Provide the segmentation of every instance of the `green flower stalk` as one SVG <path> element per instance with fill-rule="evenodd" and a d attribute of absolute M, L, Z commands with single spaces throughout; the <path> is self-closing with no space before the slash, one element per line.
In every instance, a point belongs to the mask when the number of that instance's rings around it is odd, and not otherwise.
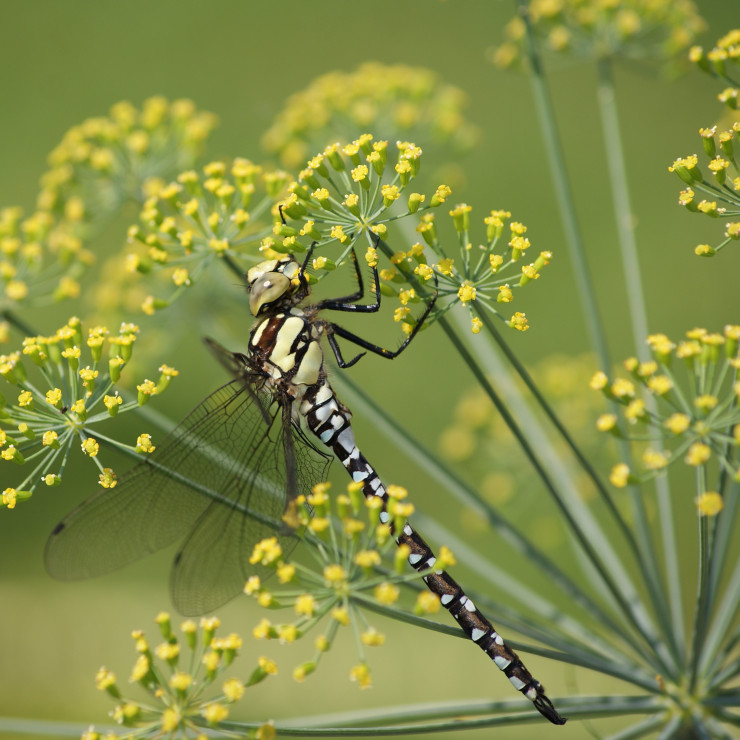
<path fill-rule="evenodd" d="M 157 382 L 146 380 L 137 386 L 138 399 L 125 402 L 118 389 L 121 373 L 131 357 L 138 330 L 134 324 L 122 324 L 119 334 L 113 337 L 105 326 L 91 327 L 84 338 L 81 322 L 73 317 L 52 336 L 29 337 L 23 343 L 22 351 L 0 356 L 0 376 L 15 389 L 13 401 L 8 389 L 0 398 L 0 465 L 4 465 L 8 477 L 11 462 L 20 466 L 22 471 L 30 469 L 13 487 L 4 488 L 1 504 L 11 510 L 17 501 L 27 499 L 40 483 L 51 487 L 60 483 L 70 455 L 79 450 L 93 461 L 99 471 L 99 484 L 106 488 L 116 487 L 116 475 L 110 467 L 104 467 L 99 458 L 101 440 L 127 452 L 145 454 L 154 450 L 150 434 L 140 434 L 135 444 L 125 445 L 102 434 L 98 429 L 102 422 L 142 406 L 153 396 L 164 391 L 178 371 L 164 365 L 160 367 L 160 377 Z"/>
<path fill-rule="evenodd" d="M 242 646 L 242 639 L 235 633 L 222 637 L 215 637 L 221 621 L 216 617 L 202 618 L 198 626 L 193 620 L 184 621 L 180 627 L 183 636 L 179 637 L 172 630 L 170 615 L 163 612 L 155 619 L 164 640 L 153 649 L 142 630 L 132 631 L 137 657 L 128 682 L 143 688 L 147 696 L 145 701 L 126 698 L 113 672 L 103 666 L 97 673 L 95 680 L 98 689 L 110 695 L 117 703 L 111 714 L 114 721 L 127 729 L 126 738 L 152 737 L 153 733 L 173 738 L 205 738 L 207 728 L 218 730 L 229 716 L 230 708 L 244 697 L 246 689 L 277 673 L 276 663 L 265 657 L 260 657 L 249 678 L 224 677 L 224 673 L 233 668 Z M 271 738 L 270 725 L 254 726 L 247 736 L 257 740 Z M 83 735 L 83 740 L 104 740 L 111 735 L 103 736 L 91 729 Z M 214 688 L 217 695 L 210 694 Z"/>
<path fill-rule="evenodd" d="M 610 381 L 601 371 L 592 378 L 591 387 L 602 392 L 621 407 L 621 417 L 613 413 L 604 414 L 596 421 L 599 431 L 630 440 L 642 447 L 640 470 L 632 471 L 626 461 L 615 465 L 609 478 L 614 486 L 623 487 L 631 482 L 643 482 L 662 474 L 670 465 L 682 462 L 695 470 L 701 485 L 696 504 L 702 514 L 718 513 L 723 503 L 717 492 L 710 494 L 706 489 L 711 470 L 740 481 L 740 463 L 736 449 L 740 441 L 740 386 L 738 382 L 740 326 L 727 325 L 722 333 L 711 333 L 704 329 L 694 329 L 686 333 L 686 340 L 676 344 L 662 334 L 651 335 L 648 340 L 654 360 L 642 363 L 633 357 L 625 361 L 624 366 L 631 376 Z M 651 409 L 646 403 L 645 396 L 652 396 L 656 402 Z M 655 432 L 659 432 L 660 450 L 654 445 Z"/>
<path fill-rule="evenodd" d="M 328 482 L 315 485 L 310 496 L 297 498 L 288 516 L 297 527 L 296 534 L 314 556 L 312 566 L 290 560 L 275 537 L 262 540 L 255 547 L 250 561 L 275 573 L 277 583 L 268 586 L 256 575 L 249 578 L 244 590 L 263 608 L 271 610 L 292 607 L 296 617 L 292 622 L 274 624 L 266 617 L 252 630 L 255 639 L 276 639 L 285 644 L 293 643 L 326 624 L 326 628 L 314 638 L 315 653 L 312 659 L 295 666 L 292 676 L 301 683 L 317 669 L 322 656 L 329 651 L 341 627 L 352 627 L 359 661 L 350 671 L 350 678 L 361 688 L 371 687 L 372 680 L 365 648 L 381 646 L 386 639 L 367 619 L 366 610 L 379 611 L 388 616 L 410 620 L 439 611 L 441 605 L 437 596 L 426 590 L 419 592 L 412 615 L 397 606 L 402 587 L 419 583 L 421 576 L 407 567 L 408 547 L 396 547 L 389 525 L 380 523 L 380 499 L 368 500 L 363 497 L 361 484 L 349 483 L 346 494 L 330 497 Z M 407 491 L 401 487 L 392 485 L 387 488 L 390 498 L 388 510 L 399 531 L 413 511 L 413 506 L 406 501 Z M 454 557 L 448 548 L 441 547 L 437 563 L 441 569 L 454 564 Z M 433 628 L 439 626 L 427 620 L 416 619 L 416 623 Z"/>
<path fill-rule="evenodd" d="M 269 153 L 278 155 L 283 166 L 294 169 L 300 166 L 314 153 L 321 150 L 327 139 L 349 140 L 358 130 L 374 129 L 381 136 L 432 141 L 438 149 L 449 148 L 455 153 L 470 149 L 477 139 L 477 131 L 464 117 L 465 93 L 457 87 L 442 82 L 436 73 L 425 68 L 367 62 L 351 72 L 333 72 L 318 77 L 304 90 L 290 96 L 285 106 L 263 137 L 263 145 Z"/>

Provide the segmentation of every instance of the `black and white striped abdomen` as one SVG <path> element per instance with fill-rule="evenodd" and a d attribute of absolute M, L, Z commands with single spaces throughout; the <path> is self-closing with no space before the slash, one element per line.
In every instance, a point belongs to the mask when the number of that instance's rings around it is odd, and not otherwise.
<path fill-rule="evenodd" d="M 555 724 L 562 724 L 566 721 L 558 714 L 541 685 L 526 668 L 515 651 L 508 646 L 489 620 L 481 613 L 455 580 L 445 570 L 435 569 L 436 559 L 432 549 L 407 521 L 400 532 L 392 532 L 399 545 L 406 545 L 409 549 L 409 563 L 422 577 L 428 588 L 439 597 L 441 604 L 447 609 L 470 639 L 482 649 L 506 676 L 514 688 L 530 699 L 542 714 Z M 365 498 L 378 497 L 384 502 L 381 520 L 393 526 L 385 507 L 388 499 L 387 492 L 374 468 L 361 453 L 355 442 L 349 410 L 339 401 L 323 375 L 321 382 L 307 389 L 300 408 L 309 428 L 340 460 L 355 482 L 362 482 Z"/>

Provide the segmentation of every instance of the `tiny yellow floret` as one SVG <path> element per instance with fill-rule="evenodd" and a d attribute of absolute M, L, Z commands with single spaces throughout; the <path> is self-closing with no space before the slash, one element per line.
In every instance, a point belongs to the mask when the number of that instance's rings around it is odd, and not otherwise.
<path fill-rule="evenodd" d="M 696 500 L 697 510 L 701 516 L 715 516 L 720 513 L 724 505 L 722 496 L 716 492 L 703 492 Z"/>

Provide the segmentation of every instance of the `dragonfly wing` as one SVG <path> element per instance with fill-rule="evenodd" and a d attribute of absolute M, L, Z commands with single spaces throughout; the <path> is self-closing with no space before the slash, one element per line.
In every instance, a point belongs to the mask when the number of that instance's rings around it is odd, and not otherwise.
<path fill-rule="evenodd" d="M 241 458 L 267 436 L 268 430 L 264 422 L 266 396 L 246 389 L 242 380 L 234 380 L 217 390 L 198 405 L 149 457 L 124 476 L 115 488 L 99 490 L 59 523 L 47 541 L 44 562 L 50 575 L 61 580 L 75 580 L 103 574 L 124 566 L 171 544 L 186 535 L 222 489 L 227 487 Z"/>
<path fill-rule="evenodd" d="M 183 615 L 198 615 L 215 609 L 241 592 L 248 577 L 253 574 L 266 577 L 271 571 L 249 562 L 255 544 L 266 537 L 277 536 L 284 553 L 289 553 L 298 542 L 281 523 L 285 504 L 300 493 L 307 494 L 315 483 L 325 478 L 331 458 L 320 452 L 291 424 L 276 422 L 270 429 L 270 433 L 257 440 L 249 455 L 243 456 L 241 467 L 232 470 L 232 475 L 219 500 L 213 501 L 201 515 L 176 556 L 171 579 L 171 594 L 174 605 Z M 290 407 L 283 408 L 283 418 L 290 418 Z"/>

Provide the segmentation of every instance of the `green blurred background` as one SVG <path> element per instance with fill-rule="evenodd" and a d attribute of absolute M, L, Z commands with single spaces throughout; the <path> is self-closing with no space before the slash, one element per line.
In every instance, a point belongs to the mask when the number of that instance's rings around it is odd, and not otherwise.
<path fill-rule="evenodd" d="M 113 102 L 126 99 L 137 105 L 148 96 L 189 97 L 222 121 L 208 143 L 207 158 L 243 156 L 261 160 L 260 139 L 288 95 L 305 87 L 314 77 L 337 68 L 348 72 L 366 59 L 428 67 L 468 94 L 468 118 L 482 131 L 479 147 L 459 161 L 468 179 L 451 200 L 471 203 L 480 218 L 491 208 L 505 208 L 527 224 L 535 248 L 552 250 L 556 257 L 522 307 L 534 327 L 524 335 L 506 336 L 521 356 L 532 363 L 553 353 L 576 354 L 588 349 L 527 78 L 495 70 L 484 58 L 512 13 L 512 3 L 470 0 L 466 3 L 380 0 L 370 3 L 284 1 L 279 4 L 188 0 L 113 4 L 45 1 L 3 6 L 4 39 L 0 49 L 3 107 L 0 123 L 0 204 L 32 208 L 47 155 L 68 128 L 88 117 L 105 114 Z M 94 582 L 70 585 L 52 582 L 42 569 L 41 552 L 47 535 L 58 518 L 91 491 L 89 484 L 39 492 L 32 501 L 0 516 L 0 683 L 0 715 L 106 724 L 111 702 L 93 687 L 94 672 L 103 663 L 125 678 L 134 659 L 129 630 L 144 626 L 154 638 L 153 616 L 169 605 L 166 588 L 169 557 L 164 555 Z M 738 255 L 727 249 L 717 260 L 700 260 L 691 254 L 695 243 L 720 241 L 720 223 L 688 214 L 675 204 L 680 182 L 666 170 L 673 159 L 698 150 L 697 128 L 714 123 L 720 112 L 714 83 L 697 73 L 669 82 L 650 67 L 627 64 L 617 67 L 617 86 L 651 328 L 676 337 L 697 324 L 715 330 L 736 321 Z M 512 697 L 508 683 L 474 649 L 450 638 L 423 635 L 377 620 L 390 639 L 371 659 L 375 687 L 363 693 L 344 679 L 355 658 L 350 640 L 331 654 L 317 675 L 300 687 L 290 679 L 290 667 L 309 655 L 310 648 L 245 644 L 245 669 L 258 654 L 269 654 L 284 668 L 281 675 L 248 692 L 242 712 L 254 719 L 456 698 Z M 627 320 L 591 65 L 559 61 L 548 70 L 589 256 L 614 358 L 633 354 Z M 352 375 L 388 407 L 401 409 L 404 424 L 434 448 L 460 394 L 473 381 L 436 329 L 422 334 L 413 352 L 389 366 L 372 357 L 359 364 Z M 409 487 L 418 507 L 458 525 L 461 515 L 430 482 L 360 418 L 357 422 L 357 438 L 388 479 Z M 163 398 L 161 408 L 177 419 L 221 378 L 196 337 L 170 361 L 183 371 L 178 393 Z M 569 667 L 529 658 L 530 667 L 554 696 L 610 690 L 605 680 L 579 677 Z M 226 630 L 248 634 L 258 615 L 242 599 L 219 612 Z M 709 25 L 705 46 L 729 29 L 725 3 L 698 3 Z M 550 731 L 567 738 L 587 737 L 586 729 L 570 724 L 558 731 L 544 725 L 499 732 L 500 737 L 539 737 Z M 123 242 L 126 220 L 106 233 L 95 249 L 118 250 Z M 64 316 L 36 316 L 41 331 L 55 328 Z M 507 553 L 491 541 L 490 557 Z M 434 145 L 419 141 L 427 156 Z M 488 730 L 464 735 L 485 738 Z"/>

